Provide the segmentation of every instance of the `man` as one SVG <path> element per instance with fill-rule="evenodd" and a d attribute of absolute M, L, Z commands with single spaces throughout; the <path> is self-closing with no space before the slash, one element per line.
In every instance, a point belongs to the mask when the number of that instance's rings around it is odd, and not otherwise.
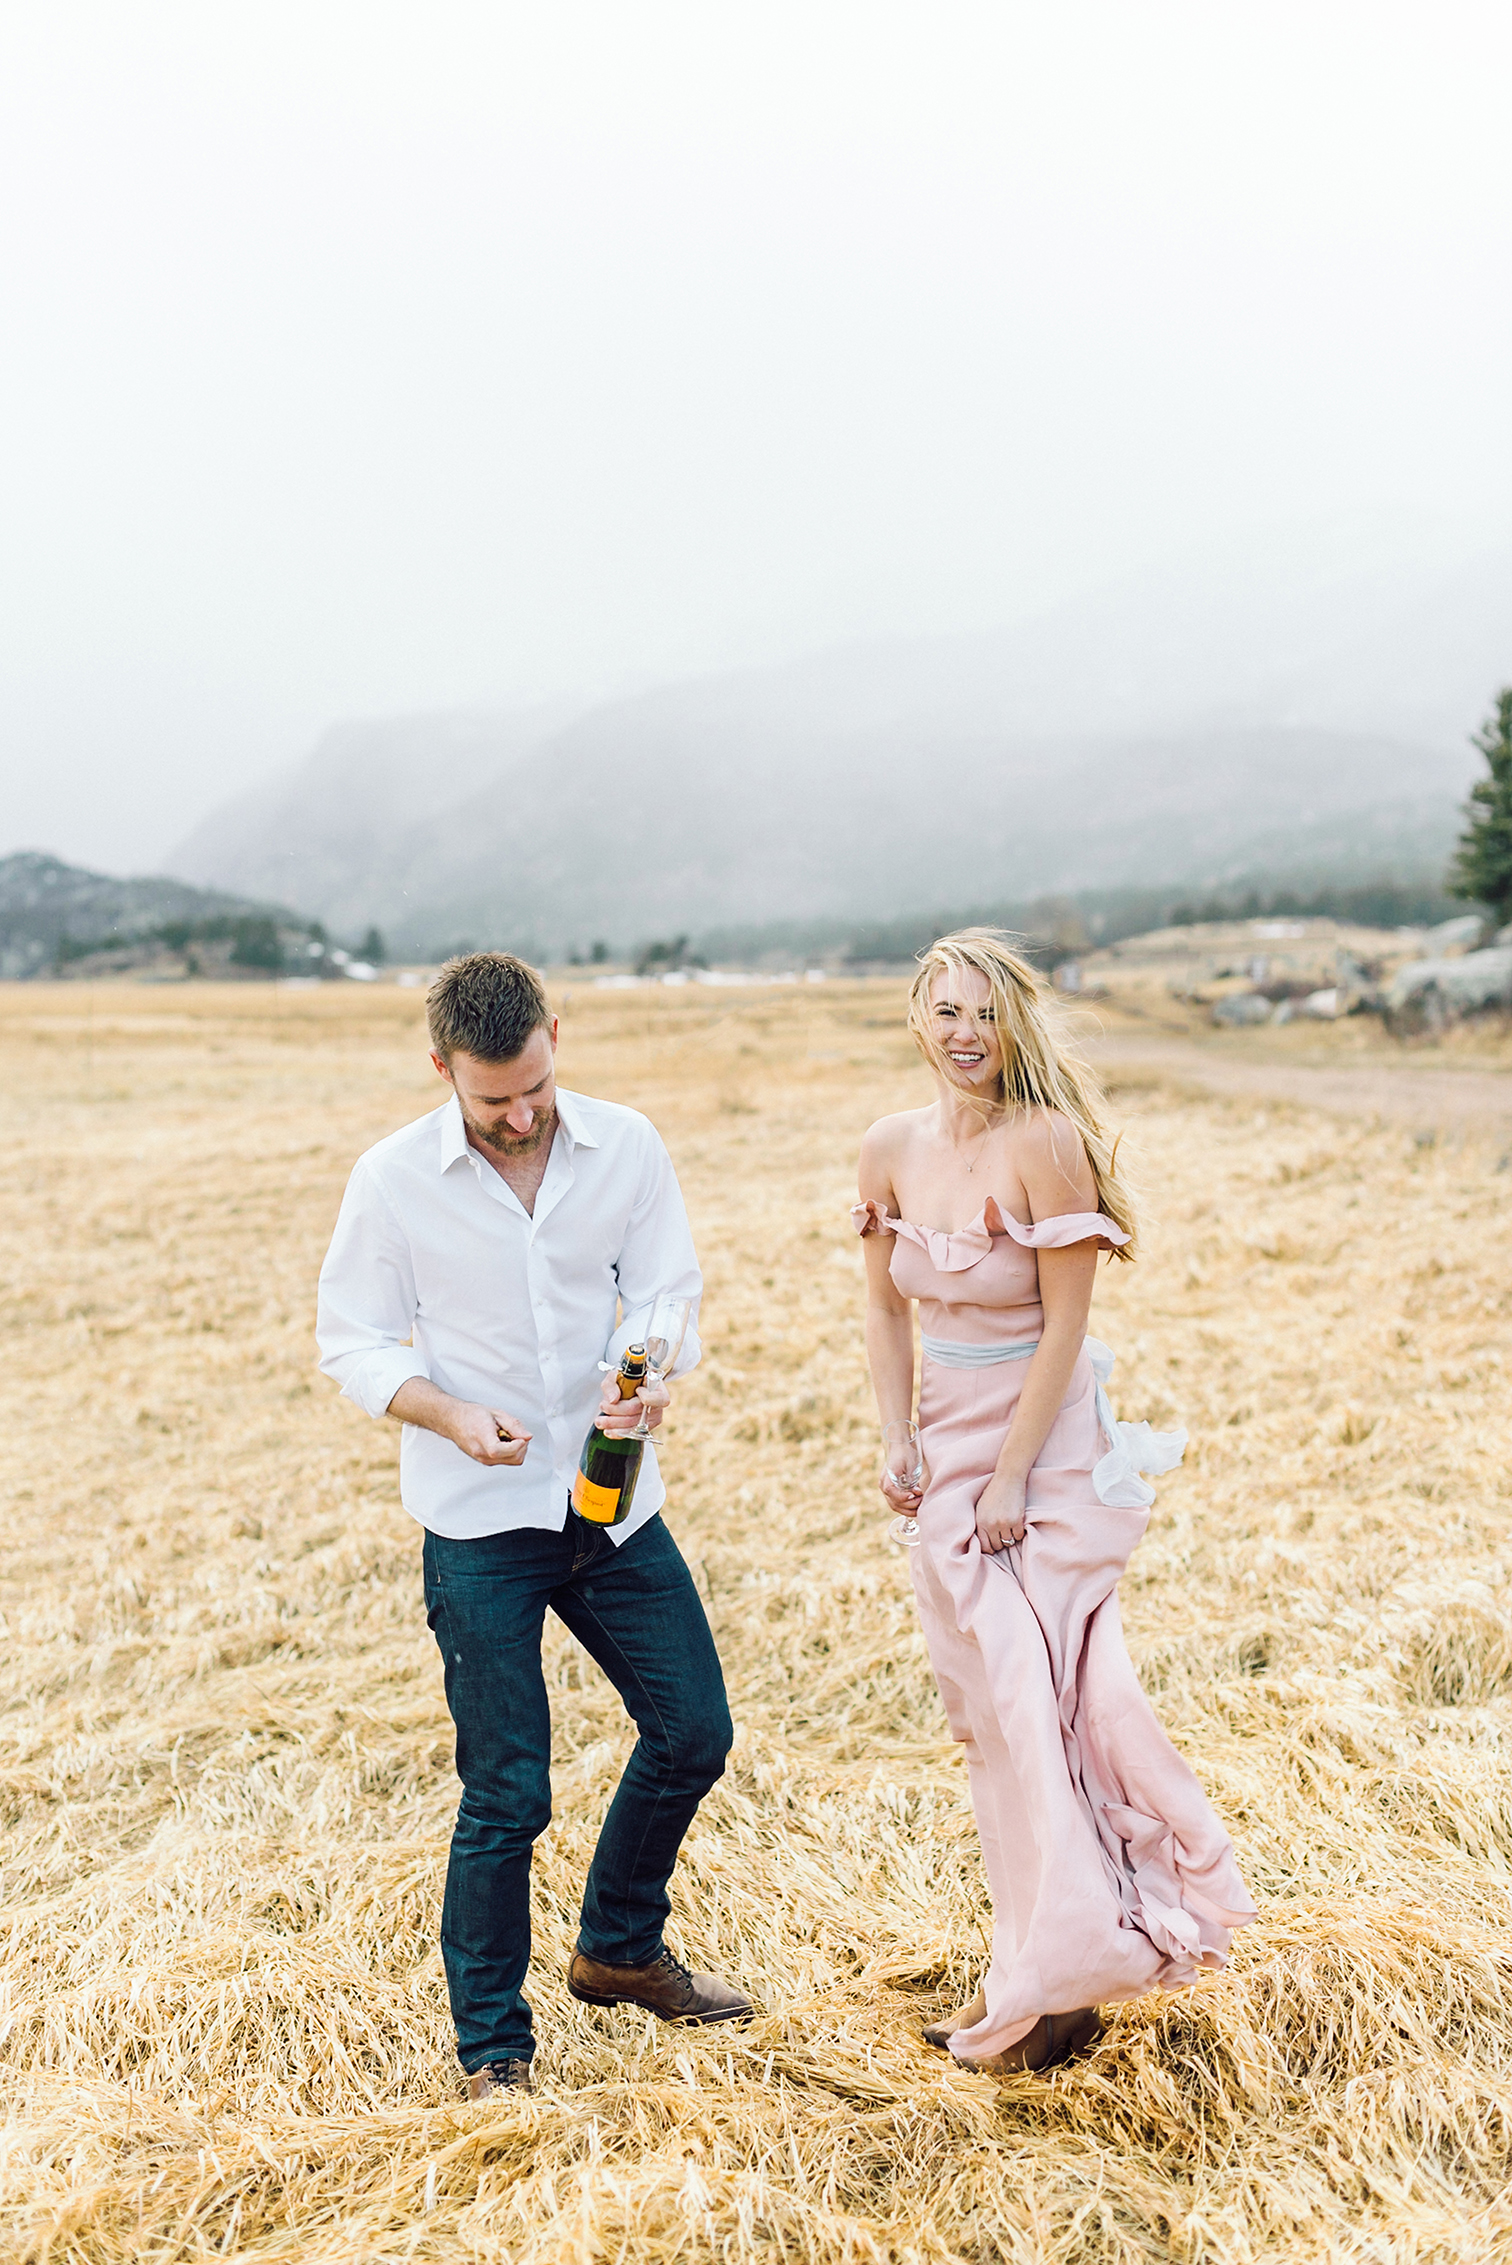
<path fill-rule="evenodd" d="M 402 1420 L 401 1499 L 423 1526 L 427 1616 L 442 1653 L 462 1792 L 445 1887 L 441 1942 L 461 2060 L 472 2100 L 529 2088 L 534 2028 L 522 1990 L 528 1962 L 530 1849 L 550 1820 L 550 1717 L 539 1651 L 545 1610 L 553 1609 L 614 1683 L 641 1733 L 608 1812 L 589 1873 L 568 1990 L 589 2004 L 636 2003 L 667 2019 L 704 2023 L 748 2016 L 750 2001 L 714 1976 L 689 1973 L 662 1944 L 669 1874 L 698 1802 L 722 1773 L 732 1734 L 720 1665 L 696 1588 L 659 1512 L 665 1492 L 648 1444 L 630 1515 L 618 1529 L 587 1524 L 569 1507 L 569 1486 L 590 1424 L 616 1435 L 659 1420 L 668 1395 L 652 1384 L 624 1403 L 599 1370 L 637 1337 L 655 1293 L 698 1299 L 702 1281 L 673 1167 L 655 1130 L 637 1111 L 555 1088 L 556 1024 L 537 973 L 506 953 L 478 953 L 448 963 L 427 995 L 433 1065 L 453 1090 L 445 1105 L 371 1148 L 355 1165 L 321 1277 L 317 1330 L 322 1368 L 368 1414 Z M 677 1372 L 694 1366 L 700 1346 L 691 1322 Z"/>

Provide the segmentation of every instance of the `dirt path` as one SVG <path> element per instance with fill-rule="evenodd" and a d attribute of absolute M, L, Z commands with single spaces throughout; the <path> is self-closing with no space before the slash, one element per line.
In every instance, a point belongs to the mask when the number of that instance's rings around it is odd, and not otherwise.
<path fill-rule="evenodd" d="M 1340 1114 L 1378 1118 L 1423 1131 L 1488 1131 L 1512 1134 L 1512 1072 L 1452 1068 L 1406 1060 L 1400 1065 L 1376 1062 L 1322 1066 L 1229 1051 L 1224 1044 L 1115 1032 L 1098 1039 L 1088 1048 L 1104 1075 L 1115 1078 L 1121 1072 L 1144 1070 L 1187 1080 L 1226 1094 L 1288 1100 Z"/>

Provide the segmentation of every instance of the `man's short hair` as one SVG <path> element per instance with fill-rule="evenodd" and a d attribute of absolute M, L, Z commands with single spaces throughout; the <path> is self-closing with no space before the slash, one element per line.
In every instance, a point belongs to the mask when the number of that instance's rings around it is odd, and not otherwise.
<path fill-rule="evenodd" d="M 550 1025 L 551 1013 L 542 979 L 534 969 L 509 953 L 478 951 L 446 962 L 427 993 L 427 1017 L 432 1049 L 448 1063 L 458 1050 L 487 1062 L 505 1062 L 518 1057 L 534 1030 Z"/>

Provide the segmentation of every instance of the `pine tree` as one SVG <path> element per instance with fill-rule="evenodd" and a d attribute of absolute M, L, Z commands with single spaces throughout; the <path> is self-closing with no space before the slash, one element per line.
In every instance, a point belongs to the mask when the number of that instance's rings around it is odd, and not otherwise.
<path fill-rule="evenodd" d="M 1468 820 L 1447 883 L 1452 894 L 1492 907 L 1500 925 L 1512 920 L 1512 686 L 1499 692 L 1491 718 L 1471 741 L 1486 757 L 1490 774 L 1472 786 L 1465 814 Z"/>

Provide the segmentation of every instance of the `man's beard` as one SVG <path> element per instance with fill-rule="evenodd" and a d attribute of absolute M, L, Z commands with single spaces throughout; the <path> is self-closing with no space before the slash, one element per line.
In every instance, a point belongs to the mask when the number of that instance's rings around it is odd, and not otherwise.
<path fill-rule="evenodd" d="M 515 1135 L 504 1123 L 495 1128 L 485 1127 L 464 1112 L 464 1120 L 470 1135 L 477 1143 L 505 1160 L 522 1160 L 537 1153 L 550 1142 L 556 1128 L 557 1113 L 554 1102 L 549 1110 L 538 1114 L 529 1132 L 523 1135 Z"/>

